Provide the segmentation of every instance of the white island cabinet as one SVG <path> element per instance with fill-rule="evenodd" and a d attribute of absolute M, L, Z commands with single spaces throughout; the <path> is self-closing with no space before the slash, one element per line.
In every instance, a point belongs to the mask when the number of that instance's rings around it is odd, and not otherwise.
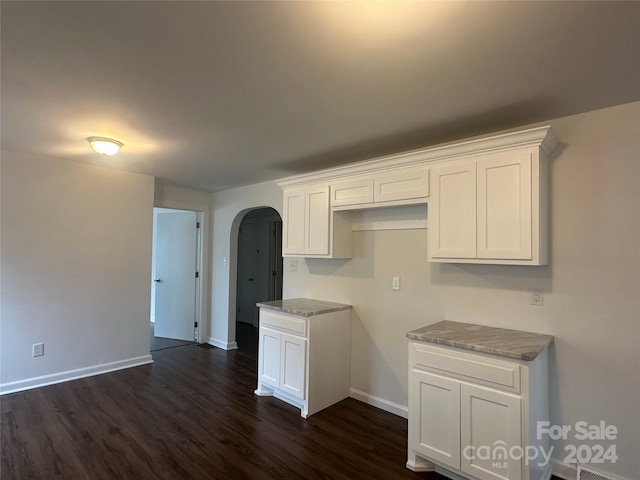
<path fill-rule="evenodd" d="M 260 311 L 258 366 L 258 382 L 255 394 L 261 396 L 273 396 L 299 408 L 301 416 L 305 418 L 349 396 L 350 380 L 350 351 L 351 305 L 307 299 L 292 299 L 258 303 Z"/>
<path fill-rule="evenodd" d="M 540 421 L 548 421 L 548 347 L 554 338 L 546 335 L 454 322 L 444 321 L 406 334 L 409 338 L 408 468 L 415 471 L 437 471 L 451 478 L 478 480 L 549 480 L 551 467 L 543 458 L 549 453 L 548 438 L 537 438 L 536 424 Z"/>

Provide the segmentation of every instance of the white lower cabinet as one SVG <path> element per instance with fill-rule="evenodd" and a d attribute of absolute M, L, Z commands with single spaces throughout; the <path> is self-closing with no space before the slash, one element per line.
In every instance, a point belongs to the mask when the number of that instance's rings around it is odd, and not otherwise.
<path fill-rule="evenodd" d="M 409 346 L 408 453 L 407 467 L 415 471 L 436 470 L 452 478 L 488 480 L 540 480 L 550 478 L 550 467 L 542 461 L 541 449 L 548 453 L 547 439 L 536 439 L 536 421 L 548 420 L 547 378 L 547 353 L 545 349 L 535 360 L 529 362 L 473 353 L 452 347 L 433 346 L 422 342 L 411 342 Z M 526 460 L 522 453 L 537 451 L 537 459 Z"/>
<path fill-rule="evenodd" d="M 260 317 L 258 363 L 258 384 L 254 394 L 261 396 L 273 396 L 301 409 L 301 417 L 307 417 L 349 396 L 350 380 L 350 328 L 351 310 L 345 310 L 306 317 L 260 308 Z"/>
<path fill-rule="evenodd" d="M 260 381 L 264 384 L 277 388 L 293 396 L 304 400 L 305 391 L 304 387 L 305 381 L 306 339 L 299 337 L 279 332 L 269 328 L 261 328 L 259 344 L 263 346 L 259 359 L 260 365 Z"/>

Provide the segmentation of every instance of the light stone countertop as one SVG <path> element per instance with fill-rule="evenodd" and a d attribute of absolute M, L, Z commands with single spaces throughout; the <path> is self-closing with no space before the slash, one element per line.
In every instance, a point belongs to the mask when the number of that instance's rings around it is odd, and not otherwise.
<path fill-rule="evenodd" d="M 512 358 L 528 361 L 534 360 L 542 350 L 553 342 L 553 336 L 529 332 L 471 324 L 449 321 L 445 320 L 407 333 L 408 338 L 415 340 L 423 341 Z"/>
<path fill-rule="evenodd" d="M 279 300 L 257 303 L 258 307 L 306 317 L 350 309 L 353 307 L 350 305 L 318 300 L 302 298 L 294 298 L 296 299 Z"/>

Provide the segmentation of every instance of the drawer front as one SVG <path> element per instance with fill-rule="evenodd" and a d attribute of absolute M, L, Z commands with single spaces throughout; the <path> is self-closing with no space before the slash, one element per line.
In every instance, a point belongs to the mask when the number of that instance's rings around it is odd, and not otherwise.
<path fill-rule="evenodd" d="M 360 179 L 336 182 L 331 185 L 331 206 L 355 205 L 356 204 L 371 203 L 374 201 L 373 188 L 373 178 L 362 178 Z"/>
<path fill-rule="evenodd" d="M 413 343 L 411 347 L 413 351 L 413 368 L 430 371 L 443 375 L 450 376 L 466 381 L 485 385 L 516 393 L 520 393 L 520 365 L 477 355 L 473 355 L 417 343 Z"/>
<path fill-rule="evenodd" d="M 275 329 L 303 337 L 306 337 L 307 331 L 307 320 L 303 317 L 299 317 L 261 309 L 260 314 L 260 326 Z"/>
<path fill-rule="evenodd" d="M 386 172 L 385 174 L 376 176 L 374 183 L 374 201 L 378 202 L 404 200 L 426 197 L 429 195 L 429 170 L 423 167 Z"/>

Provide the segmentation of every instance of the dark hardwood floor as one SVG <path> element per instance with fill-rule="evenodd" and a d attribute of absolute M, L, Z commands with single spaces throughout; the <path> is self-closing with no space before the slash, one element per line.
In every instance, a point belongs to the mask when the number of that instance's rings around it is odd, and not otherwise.
<path fill-rule="evenodd" d="M 154 352 L 154 364 L 8 395 L 1 398 L 1 479 L 8 479 L 247 479 L 444 479 L 439 474 L 416 474 L 406 469 L 406 420 L 352 399 L 347 399 L 305 420 L 301 418 L 297 409 L 273 398 L 255 396 L 256 368 L 255 328 L 239 326 L 238 351 L 204 350 L 194 344 Z"/>
<path fill-rule="evenodd" d="M 160 337 L 155 336 L 154 326 L 154 322 L 150 322 L 150 351 L 153 352 L 164 349 L 187 345 L 191 345 L 197 343 L 194 341 L 187 341 L 168 338 Z"/>
<path fill-rule="evenodd" d="M 407 420 L 351 399 L 347 399 L 304 420 L 297 409 L 273 398 L 254 396 L 253 391 L 256 385 L 256 332 L 253 327 L 238 325 L 238 350 L 204 349 L 192 344 L 153 352 L 154 364 L 8 395 L 1 398 L 1 454 L 0 479 L 8 480 L 176 479 L 445 479 L 436 473 L 413 473 L 405 468 Z"/>

